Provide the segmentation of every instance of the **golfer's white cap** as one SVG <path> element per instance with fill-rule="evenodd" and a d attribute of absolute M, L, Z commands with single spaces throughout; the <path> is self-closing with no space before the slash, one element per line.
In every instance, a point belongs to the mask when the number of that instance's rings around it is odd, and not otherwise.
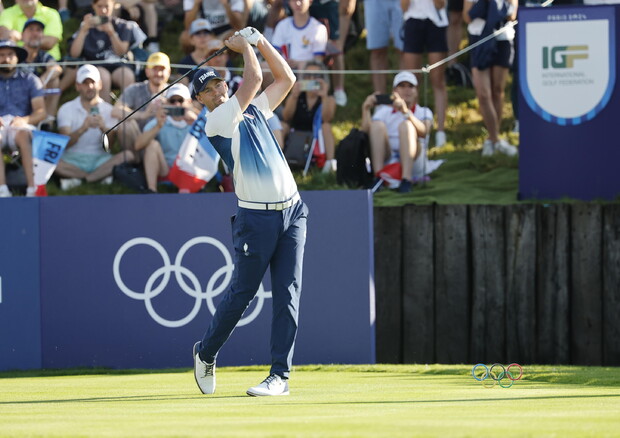
<path fill-rule="evenodd" d="M 80 67 L 77 71 L 76 76 L 76 83 L 82 84 L 86 79 L 90 79 L 96 82 L 100 82 L 101 78 L 99 71 L 96 67 L 90 64 L 85 64 Z"/>
<path fill-rule="evenodd" d="M 169 99 L 174 96 L 179 96 L 186 100 L 191 100 L 190 93 L 188 87 L 182 84 L 178 83 L 170 87 L 166 92 L 165 97 Z"/>
<path fill-rule="evenodd" d="M 393 86 L 394 87 L 398 86 L 400 83 L 405 82 L 411 83 L 413 86 L 417 86 L 418 82 L 416 76 L 412 73 L 408 71 L 401 71 L 394 77 Z"/>

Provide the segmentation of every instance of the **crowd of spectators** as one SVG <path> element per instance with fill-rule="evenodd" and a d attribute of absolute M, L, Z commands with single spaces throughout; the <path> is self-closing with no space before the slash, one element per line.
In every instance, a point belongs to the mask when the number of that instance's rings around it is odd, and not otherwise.
<path fill-rule="evenodd" d="M 193 66 L 200 64 L 220 49 L 228 36 L 247 25 L 257 27 L 272 43 L 298 73 L 299 83 L 269 122 L 282 148 L 291 130 L 311 130 L 318 110 L 326 155 L 324 171 L 335 171 L 334 140 L 331 124 L 338 107 L 347 106 L 344 74 L 322 74 L 328 69 L 343 71 L 345 42 L 358 0 L 63 0 L 45 5 L 39 0 L 15 0 L 14 6 L 0 5 L 0 60 L 11 65 L 25 62 L 25 67 L 0 68 L 0 80 L 18 86 L 0 93 L 0 134 L 4 148 L 20 152 L 25 170 L 31 168 L 32 152 L 27 151 L 33 129 L 53 130 L 72 137 L 65 153 L 71 160 L 63 160 L 56 170 L 58 175 L 84 181 L 103 180 L 112 172 L 107 168 L 118 159 L 103 154 L 91 144 L 97 131 L 112 125 L 168 86 L 170 80 L 188 72 L 173 96 L 169 92 L 156 99 L 124 123 L 116 144 L 125 161 L 145 162 L 149 188 L 156 192 L 157 178 L 164 178 L 175 150 L 161 142 L 171 140 L 173 128 L 181 133 L 195 117 L 189 85 Z M 377 173 L 383 165 L 401 156 L 403 191 L 410 190 L 411 168 L 419 152 L 430 145 L 429 133 L 435 127 L 434 146 L 441 147 L 448 141 L 444 130 L 448 97 L 444 65 L 430 71 L 430 81 L 434 98 L 434 112 L 419 113 L 401 88 L 413 86 L 416 96 L 420 75 L 388 89 L 386 69 L 419 70 L 425 62 L 436 63 L 457 50 L 465 21 L 471 42 L 478 40 L 489 27 L 493 29 L 516 17 L 517 0 L 498 0 L 499 20 L 485 27 L 488 18 L 475 5 L 483 0 L 364 0 L 364 22 L 372 81 L 372 93 L 363 104 L 363 125 L 374 139 L 386 131 L 386 122 L 381 120 L 384 111 L 373 96 L 380 94 L 392 95 L 388 106 L 411 126 L 405 131 L 410 145 L 398 145 L 382 140 L 382 145 L 373 147 L 372 163 Z M 473 59 L 472 75 L 484 123 L 490 137 L 483 144 L 483 156 L 498 152 L 513 155 L 518 149 L 499 138 L 503 90 L 512 58 L 512 33 L 497 37 L 501 53 L 495 60 Z M 178 52 L 166 54 L 160 51 L 158 16 L 176 8 L 184 27 L 178 38 Z M 234 94 L 242 79 L 230 70 L 231 62 L 227 51 L 206 62 L 223 76 Z M 63 41 L 63 25 L 70 17 L 80 21 L 76 31 Z M 185 116 L 171 116 L 162 109 L 182 100 Z M 0 169 L 0 196 L 10 196 L 2 165 Z M 77 91 L 78 97 L 58 108 L 64 94 Z M 390 65 L 388 51 L 392 44 L 399 65 Z M 29 195 L 33 195 L 32 172 L 26 171 Z M 15 90 L 24 88 L 28 93 L 13 100 Z M 316 88 L 302 88 L 301 79 L 305 85 L 315 82 Z M 172 69 L 170 54 L 180 66 Z M 377 105 L 377 115 L 366 114 Z M 74 159 L 77 154 L 97 156 Z M 73 108 L 69 118 L 67 105 Z M 265 87 L 270 79 L 265 73 Z"/>

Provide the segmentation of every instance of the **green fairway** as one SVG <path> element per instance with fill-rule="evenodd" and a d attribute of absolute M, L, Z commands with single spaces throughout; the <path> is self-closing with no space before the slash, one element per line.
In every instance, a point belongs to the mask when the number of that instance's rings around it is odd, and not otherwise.
<path fill-rule="evenodd" d="M 0 373 L 0 437 L 145 436 L 322 437 L 507 436 L 620 436 L 620 368 L 524 366 L 524 379 L 505 389 L 498 386 L 487 389 L 471 377 L 470 366 L 378 365 L 374 366 L 305 366 L 296 368 L 290 379 L 291 396 L 251 399 L 244 391 L 266 377 L 267 367 L 217 369 L 218 387 L 215 395 L 205 396 L 198 393 L 191 370 L 175 370 L 160 372 L 111 372 L 107 374 L 54 375 L 50 373 Z"/>

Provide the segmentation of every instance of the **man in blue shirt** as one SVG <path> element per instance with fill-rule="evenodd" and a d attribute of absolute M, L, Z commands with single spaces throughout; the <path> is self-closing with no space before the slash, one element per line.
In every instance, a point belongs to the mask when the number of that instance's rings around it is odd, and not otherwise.
<path fill-rule="evenodd" d="M 299 302 L 302 282 L 302 265 L 306 234 L 307 208 L 300 198 L 295 181 L 282 152 L 266 121 L 294 85 L 295 78 L 289 66 L 273 47 L 256 29 L 246 27 L 224 42 L 230 50 L 242 54 L 244 62 L 243 81 L 234 95 L 229 98 L 227 82 L 211 67 L 196 71 L 192 84 L 196 99 L 210 110 L 205 127 L 207 136 L 233 174 L 239 209 L 232 222 L 235 266 L 231 286 L 220 304 L 202 341 L 194 345 L 194 368 L 196 381 L 202 393 L 211 394 L 215 392 L 215 363 L 217 354 L 230 335 L 257 291 L 268 266 L 271 270 L 273 313 L 271 340 L 272 364 L 270 374 L 263 382 L 247 391 L 250 396 L 289 395 L 288 382 L 297 330 Z M 269 66 L 275 80 L 255 99 L 262 82 L 262 71 L 252 45 L 256 47 Z"/>
<path fill-rule="evenodd" d="M 0 149 L 7 147 L 12 150 L 19 150 L 27 183 L 26 196 L 35 196 L 34 172 L 33 168 L 31 134 L 37 124 L 46 117 L 43 93 L 43 87 L 40 79 L 33 74 L 17 69 L 17 64 L 26 58 L 27 52 L 10 40 L 1 40 L 0 45 L 0 65 L 7 65 L 0 68 Z M 8 197 L 12 195 L 6 184 L 5 176 L 4 163 L 0 161 L 0 197 Z"/>

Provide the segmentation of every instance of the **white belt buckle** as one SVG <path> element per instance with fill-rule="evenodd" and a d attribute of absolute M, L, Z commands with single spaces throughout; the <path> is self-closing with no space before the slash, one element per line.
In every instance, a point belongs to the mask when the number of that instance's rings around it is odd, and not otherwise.
<path fill-rule="evenodd" d="M 286 202 L 281 202 L 283 203 L 279 203 L 275 204 L 275 210 L 278 211 L 284 210 L 286 208 L 285 206 Z"/>

